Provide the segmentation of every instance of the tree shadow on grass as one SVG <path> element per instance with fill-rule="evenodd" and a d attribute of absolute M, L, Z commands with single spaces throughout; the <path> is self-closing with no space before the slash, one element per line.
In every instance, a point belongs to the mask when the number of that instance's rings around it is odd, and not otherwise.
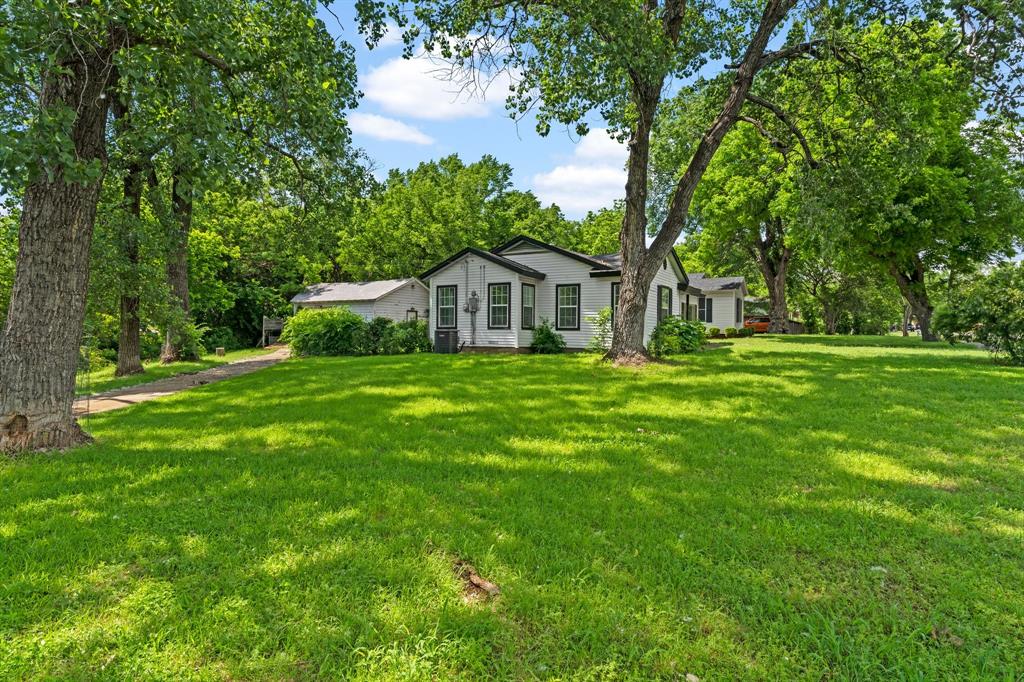
<path fill-rule="evenodd" d="M 586 358 L 425 356 L 301 361 L 92 420 L 97 446 L 0 468 L 4 587 L 0 630 L 12 645 L 11 670 L 80 674 L 115 651 L 111 674 L 128 675 L 141 666 L 169 671 L 179 664 L 240 677 L 391 676 L 418 670 L 428 675 L 523 677 L 579 674 L 663 677 L 694 671 L 722 677 L 869 676 L 1010 670 L 1020 664 L 1020 559 L 1021 432 L 1006 416 L 1019 412 L 1022 381 L 988 366 L 958 359 L 866 356 L 787 348 L 784 355 L 754 352 L 688 355 L 675 365 L 622 371 Z M 479 607 L 462 603 L 450 561 L 462 556 L 503 588 L 499 600 Z M 943 627 L 970 645 L 955 647 L 930 634 Z"/>

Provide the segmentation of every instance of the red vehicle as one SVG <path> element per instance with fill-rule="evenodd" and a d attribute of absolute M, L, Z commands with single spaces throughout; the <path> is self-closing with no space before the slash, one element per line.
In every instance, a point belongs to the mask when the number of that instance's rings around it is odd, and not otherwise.
<path fill-rule="evenodd" d="M 743 324 L 744 328 L 752 328 L 755 333 L 767 333 L 769 329 L 770 319 L 769 317 L 749 317 L 745 319 Z"/>

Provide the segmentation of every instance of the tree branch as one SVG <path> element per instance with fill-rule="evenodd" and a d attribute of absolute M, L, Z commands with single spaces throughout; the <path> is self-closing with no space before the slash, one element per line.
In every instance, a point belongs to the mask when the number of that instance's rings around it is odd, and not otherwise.
<path fill-rule="evenodd" d="M 737 117 L 737 121 L 745 122 L 753 126 L 763 137 L 767 139 L 771 146 L 784 156 L 788 156 L 790 149 L 770 133 L 761 121 L 745 115 L 741 115 Z"/>
<path fill-rule="evenodd" d="M 814 157 L 812 153 L 806 138 L 792 119 L 780 107 L 765 99 L 752 94 L 748 94 L 747 99 L 751 102 L 770 111 L 782 122 L 787 126 L 790 131 L 798 141 L 808 164 L 811 168 L 818 168 L 820 164 Z"/>
<path fill-rule="evenodd" d="M 778 50 L 763 53 L 755 66 L 758 71 L 771 64 L 778 61 L 804 55 L 809 55 L 816 56 L 820 47 L 826 43 L 823 39 L 809 41 L 784 47 Z M 740 68 L 742 63 L 727 64 L 725 68 L 734 70 Z"/>

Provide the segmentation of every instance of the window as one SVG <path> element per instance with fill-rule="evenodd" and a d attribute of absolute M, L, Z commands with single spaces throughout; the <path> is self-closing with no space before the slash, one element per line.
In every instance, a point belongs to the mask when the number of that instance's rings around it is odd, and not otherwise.
<path fill-rule="evenodd" d="M 699 321 L 709 323 L 713 322 L 712 316 L 713 300 L 705 296 L 698 297 L 697 312 Z"/>
<path fill-rule="evenodd" d="M 521 289 L 521 325 L 523 329 L 533 329 L 535 325 L 535 285 L 523 283 Z"/>
<path fill-rule="evenodd" d="M 576 284 L 556 285 L 556 329 L 563 330 L 578 330 L 580 317 L 580 285 Z"/>
<path fill-rule="evenodd" d="M 446 285 L 437 287 L 437 329 L 455 328 L 457 325 L 457 311 L 456 307 L 457 295 L 457 285 Z"/>
<path fill-rule="evenodd" d="M 406 311 L 406 321 L 414 321 L 418 320 L 418 312 L 415 308 L 411 308 Z"/>
<path fill-rule="evenodd" d="M 620 289 L 620 282 L 611 283 L 611 303 L 612 317 L 613 321 L 619 305 Z"/>
<path fill-rule="evenodd" d="M 689 313 L 689 294 L 681 296 L 680 305 L 680 317 L 686 320 L 690 320 Z"/>
<path fill-rule="evenodd" d="M 658 299 L 657 320 L 660 322 L 667 317 L 671 316 L 672 310 L 672 291 L 670 287 L 664 286 L 659 286 L 657 291 L 658 293 Z"/>
<path fill-rule="evenodd" d="M 743 305 L 744 303 L 742 298 L 738 297 L 735 302 L 736 306 L 736 318 L 737 326 L 741 326 L 743 323 Z"/>
<path fill-rule="evenodd" d="M 493 283 L 488 285 L 488 329 L 506 329 L 510 328 L 510 295 L 511 283 Z"/>

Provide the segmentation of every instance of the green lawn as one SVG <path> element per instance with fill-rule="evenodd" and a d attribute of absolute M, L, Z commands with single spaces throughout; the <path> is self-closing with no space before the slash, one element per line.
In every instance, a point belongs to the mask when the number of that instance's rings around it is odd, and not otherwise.
<path fill-rule="evenodd" d="M 270 351 L 263 348 L 253 348 L 227 352 L 222 358 L 212 354 L 203 356 L 201 360 L 180 362 L 164 365 L 157 360 L 144 362 L 145 373 L 122 377 L 114 377 L 115 368 L 113 365 L 87 373 L 83 372 L 76 375 L 76 391 L 78 395 L 92 394 L 136 385 L 181 374 L 192 373 L 244 358 L 264 354 Z"/>
<path fill-rule="evenodd" d="M 730 341 L 715 349 L 643 369 L 614 369 L 588 356 L 419 356 L 291 360 L 254 374 L 89 419 L 97 444 L 70 452 L 0 462 L 0 678 L 223 679 L 460 678 L 699 679 L 1020 679 L 1024 664 L 1024 370 L 995 365 L 984 352 L 896 341 L 899 347 L 821 338 L 763 338 Z M 495 600 L 466 600 L 452 565 L 461 558 L 502 589 Z"/>

